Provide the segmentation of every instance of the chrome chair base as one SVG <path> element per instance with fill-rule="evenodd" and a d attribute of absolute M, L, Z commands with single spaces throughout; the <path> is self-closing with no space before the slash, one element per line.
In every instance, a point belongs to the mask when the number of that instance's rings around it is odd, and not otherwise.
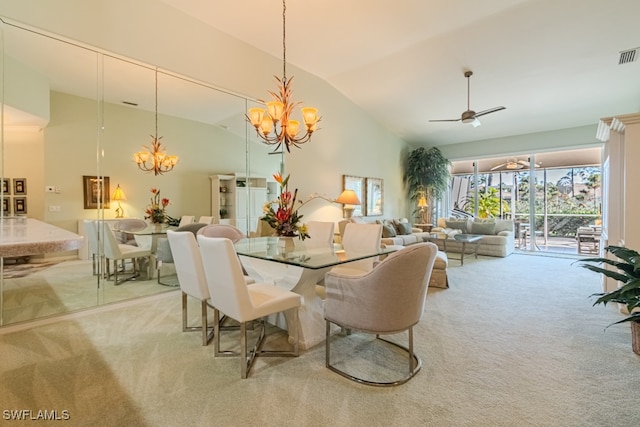
<path fill-rule="evenodd" d="M 201 326 L 188 326 L 187 297 L 186 293 L 182 292 L 182 328 L 183 332 L 189 332 L 200 331 L 202 334 L 202 345 L 207 346 L 214 336 L 214 327 L 208 325 L 207 314 L 207 309 L 209 306 L 205 301 L 201 301 Z"/>
<path fill-rule="evenodd" d="M 105 259 L 106 269 L 106 273 L 105 275 L 107 280 L 111 280 L 112 275 L 113 276 L 114 286 L 118 286 L 125 282 L 129 281 L 134 280 L 140 276 L 140 273 L 137 267 L 137 262 L 135 258 L 131 259 L 132 265 L 132 271 L 129 273 L 125 273 L 125 260 L 121 260 L 122 267 L 119 271 L 118 264 L 118 260 L 113 260 L 114 273 L 111 273 L 110 268 L 110 264 L 109 259 Z M 129 275 L 118 280 L 118 274 L 119 272 L 123 274 L 130 274 Z"/>
<path fill-rule="evenodd" d="M 259 335 L 254 345 L 251 349 L 247 349 L 247 322 L 253 325 L 256 321 L 246 322 L 240 322 L 240 345 L 241 349 L 239 353 L 227 350 L 223 351 L 220 348 L 220 332 L 221 328 L 220 311 L 214 308 L 214 357 L 235 357 L 240 356 L 241 368 L 241 378 L 246 379 L 253 366 L 256 357 L 299 357 L 298 330 L 297 326 L 293 326 L 294 330 L 293 339 L 293 350 L 289 351 L 282 351 L 264 350 L 262 349 L 265 339 L 265 332 L 266 328 L 264 319 L 260 320 L 260 328 Z M 292 310 L 292 325 L 298 325 L 298 310 Z"/>
<path fill-rule="evenodd" d="M 352 381 L 365 385 L 381 387 L 388 387 L 397 386 L 405 383 L 415 376 L 422 369 L 422 363 L 421 359 L 413 350 L 413 328 L 408 328 L 409 340 L 409 346 L 408 348 L 399 344 L 383 339 L 376 335 L 376 339 L 397 347 L 407 353 L 409 364 L 409 371 L 407 375 L 397 380 L 388 382 L 380 382 L 357 377 L 337 368 L 333 365 L 331 365 L 330 358 L 331 330 L 331 322 L 326 320 L 325 366 L 330 370 Z M 347 330 L 347 335 L 350 335 L 351 330 Z M 344 330 L 346 329 L 338 324 Z"/>

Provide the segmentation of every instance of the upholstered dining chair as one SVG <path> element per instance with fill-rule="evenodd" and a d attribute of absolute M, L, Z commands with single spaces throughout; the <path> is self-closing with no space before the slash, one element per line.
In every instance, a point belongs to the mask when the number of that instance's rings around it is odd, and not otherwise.
<path fill-rule="evenodd" d="M 420 320 L 424 310 L 429 280 L 437 252 L 437 246 L 432 243 L 417 243 L 389 255 L 369 272 L 356 276 L 333 271 L 328 272 L 325 277 L 326 295 L 324 310 L 326 329 L 325 359 L 327 368 L 353 381 L 367 385 L 382 386 L 391 386 L 403 384 L 417 374 L 421 368 L 423 362 L 413 349 L 413 328 Z M 390 344 L 406 352 L 409 360 L 407 374 L 398 380 L 388 381 L 381 381 L 377 379 L 365 379 L 347 372 L 347 368 L 339 369 L 337 365 L 349 367 L 348 359 L 355 358 L 361 350 L 354 350 L 347 353 L 346 359 L 332 365 L 331 358 L 331 342 L 336 339 L 353 340 L 353 333 L 340 337 L 331 338 L 331 323 L 341 326 L 343 330 L 358 331 L 375 335 L 376 339 L 367 345 L 358 344 L 360 348 L 368 347 L 379 344 L 386 346 Z M 408 347 L 380 338 L 380 335 L 396 334 L 408 331 Z M 378 372 L 380 368 L 378 361 L 372 370 Z"/>
<path fill-rule="evenodd" d="M 167 230 L 167 239 L 171 252 L 175 254 L 172 259 L 175 265 L 181 291 L 182 309 L 182 328 L 183 332 L 195 331 L 201 331 L 202 341 L 202 345 L 205 346 L 213 339 L 214 328 L 209 326 L 207 315 L 208 306 L 210 306 L 210 294 L 207 285 L 203 267 L 194 231 L 179 231 Z M 201 305 L 201 321 L 200 326 L 188 326 L 188 296 L 199 300 Z"/>
<path fill-rule="evenodd" d="M 163 279 L 162 272 L 162 268 L 164 264 L 174 264 L 174 257 L 167 237 L 161 237 L 157 239 L 156 250 L 156 269 L 157 283 L 166 286 L 179 286 L 179 283 L 171 283 L 161 280 Z M 202 228 L 206 226 L 205 224 L 197 223 L 190 223 L 185 225 L 181 226 L 172 231 L 189 231 L 195 235 Z"/>
<path fill-rule="evenodd" d="M 304 244 L 307 249 L 326 247 L 333 247 L 335 223 L 333 222 L 314 221 L 310 221 L 306 224 L 308 229 L 308 233 L 310 237 L 304 240 Z"/>
<path fill-rule="evenodd" d="M 138 258 L 147 258 L 150 266 L 151 258 L 151 250 L 132 245 L 118 243 L 114 233 L 107 223 L 102 223 L 103 238 L 104 244 L 104 254 L 106 261 L 106 275 L 108 280 L 111 276 L 109 261 L 113 261 L 114 273 L 113 271 L 114 285 L 118 285 L 138 277 L 140 273 L 138 269 Z M 128 277 L 118 280 L 118 261 L 124 262 L 131 259 L 132 266 L 132 270 Z"/>
<path fill-rule="evenodd" d="M 365 223 L 347 223 L 344 230 L 344 234 L 342 238 L 342 246 L 345 252 L 358 253 L 358 252 L 371 253 L 379 250 L 381 246 L 382 228 L 382 224 Z M 334 268 L 331 270 L 341 271 L 346 274 L 349 270 L 353 274 L 361 274 L 359 273 L 370 271 L 378 260 L 378 257 L 367 258 L 367 259 L 350 262 Z"/>
<path fill-rule="evenodd" d="M 211 304 L 214 308 L 214 356 L 239 356 L 234 352 L 220 350 L 219 316 L 221 312 L 240 323 L 240 350 L 241 378 L 246 378 L 253 365 L 256 356 L 298 356 L 298 309 L 303 301 L 299 294 L 265 283 L 257 283 L 247 286 L 244 280 L 241 265 L 232 242 L 226 238 L 217 238 L 198 235 L 198 241 L 206 278 L 211 298 Z M 267 351 L 262 348 L 265 338 L 265 325 L 263 319 L 257 343 L 251 351 L 251 356 L 247 357 L 247 346 L 246 323 L 280 312 L 290 312 L 287 324 L 293 340 L 293 351 Z"/>
<path fill-rule="evenodd" d="M 241 230 L 236 227 L 232 225 L 224 224 L 209 224 L 211 225 L 206 225 L 202 228 L 198 230 L 197 235 L 203 235 L 209 237 L 224 237 L 229 239 L 235 243 L 246 236 Z"/>

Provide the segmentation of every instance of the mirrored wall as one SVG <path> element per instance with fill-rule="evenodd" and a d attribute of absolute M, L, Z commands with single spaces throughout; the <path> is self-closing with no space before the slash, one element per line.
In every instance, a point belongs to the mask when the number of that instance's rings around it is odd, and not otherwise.
<path fill-rule="evenodd" d="M 211 216 L 214 222 L 232 223 L 249 234 L 257 228 L 256 208 L 262 198 L 254 199 L 252 188 L 258 185 L 265 196 L 273 174 L 282 167 L 282 156 L 271 154 L 272 148 L 259 143 L 245 120 L 245 113 L 254 101 L 216 87 L 214 82 L 202 82 L 69 40 L 3 20 L 0 24 L 2 71 L 2 120 L 0 173 L 3 180 L 3 226 L 12 218 L 30 218 L 83 236 L 81 249 L 71 251 L 34 253 L 26 257 L 2 257 L 0 323 L 4 326 L 178 289 L 171 265 L 164 265 L 162 274 L 170 285 L 158 284 L 155 265 L 151 265 L 139 278 L 116 285 L 113 280 L 105 278 L 103 265 L 92 261 L 104 254 L 104 235 L 98 234 L 96 250 L 92 251 L 91 236 L 85 224 L 90 220 L 117 229 L 122 217 L 144 219 L 155 189 L 170 201 L 165 213 L 173 218 Z M 178 155 L 179 161 L 173 170 L 159 175 L 141 170 L 133 159 L 133 154 L 151 147 L 152 136 L 158 136 L 168 155 Z M 224 207 L 220 202 L 220 188 L 215 176 L 235 177 L 225 186 Z M 111 200 L 117 187 L 125 194 L 125 200 Z M 21 182 L 27 190 L 17 195 L 13 185 Z M 146 245 L 145 236 L 132 236 L 137 244 Z"/>

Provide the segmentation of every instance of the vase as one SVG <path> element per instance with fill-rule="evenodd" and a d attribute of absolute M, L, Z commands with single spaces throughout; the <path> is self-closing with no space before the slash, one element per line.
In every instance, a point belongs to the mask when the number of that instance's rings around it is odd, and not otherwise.
<path fill-rule="evenodd" d="M 278 247 L 282 249 L 284 249 L 285 252 L 289 252 L 295 250 L 295 246 L 294 237 L 288 236 L 279 236 L 278 241 Z"/>

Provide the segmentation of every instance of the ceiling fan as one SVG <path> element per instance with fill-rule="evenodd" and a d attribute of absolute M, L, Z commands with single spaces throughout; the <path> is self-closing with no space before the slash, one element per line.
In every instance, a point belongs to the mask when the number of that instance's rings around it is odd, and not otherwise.
<path fill-rule="evenodd" d="M 460 118 L 452 119 L 430 120 L 430 122 L 453 122 L 460 121 L 463 123 L 471 123 L 475 128 L 481 124 L 478 117 L 495 112 L 506 109 L 506 107 L 502 106 L 496 107 L 478 112 L 476 112 L 470 109 L 470 78 L 474 73 L 471 71 L 465 71 L 464 75 L 467 79 L 467 110 L 462 113 Z"/>
<path fill-rule="evenodd" d="M 500 170 L 517 170 L 522 169 L 526 167 L 529 168 L 531 164 L 529 161 L 522 160 L 518 160 L 514 158 L 506 161 L 506 162 L 499 164 L 495 166 L 490 169 L 491 171 Z M 534 162 L 533 167 L 535 168 L 539 168 L 540 164 Z"/>

